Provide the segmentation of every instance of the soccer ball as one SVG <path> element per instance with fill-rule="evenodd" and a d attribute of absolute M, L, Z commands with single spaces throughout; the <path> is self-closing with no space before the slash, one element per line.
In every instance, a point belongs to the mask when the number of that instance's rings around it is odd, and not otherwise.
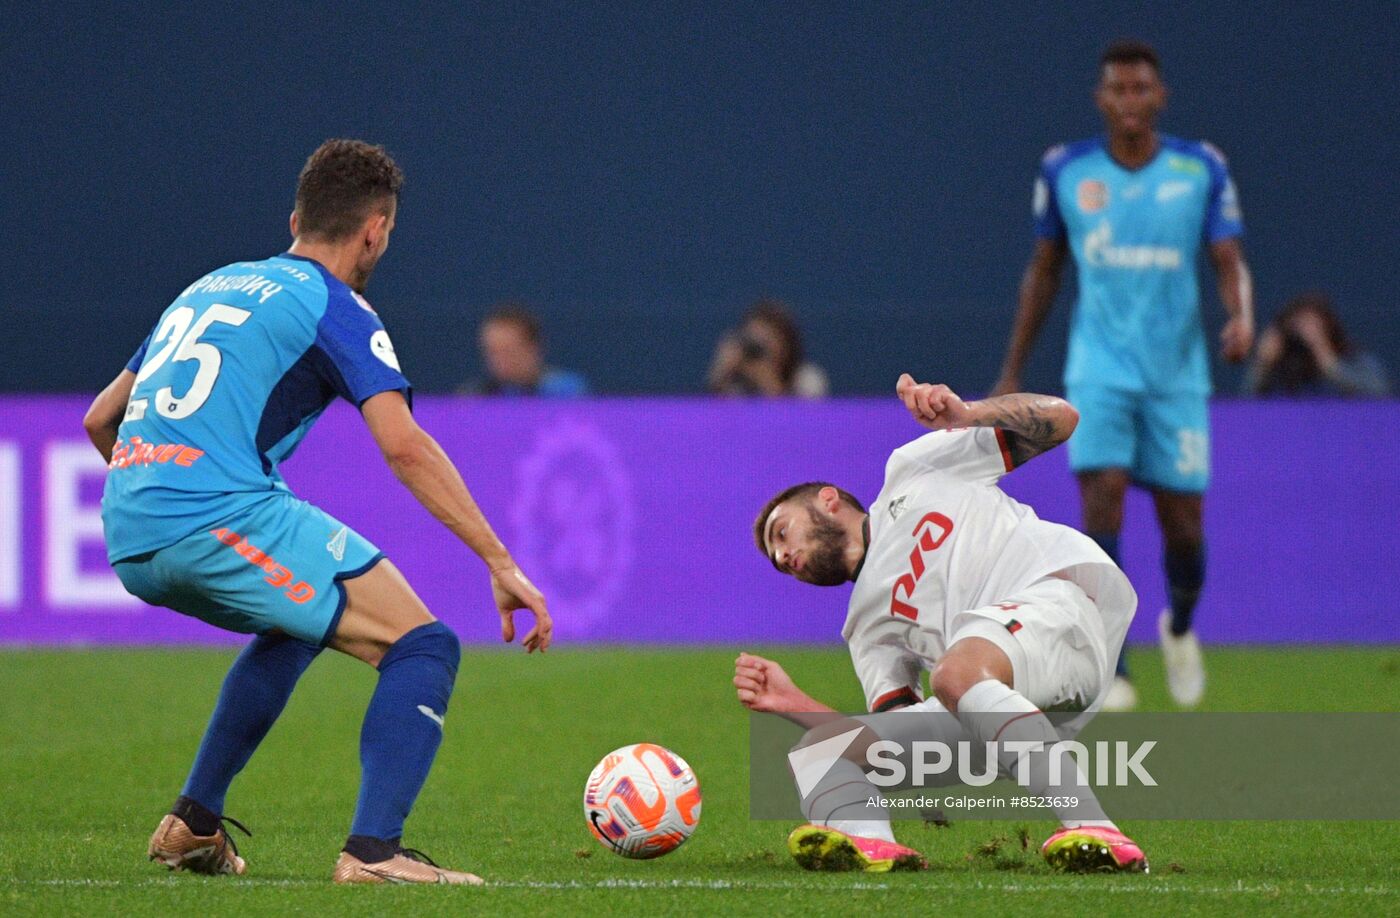
<path fill-rule="evenodd" d="M 693 769 L 679 756 L 655 743 L 641 743 L 621 747 L 606 755 L 593 770 L 587 781 L 584 796 L 584 813 L 589 829 L 599 842 L 621 856 L 637 859 L 655 858 L 674 850 L 689 838 L 698 823 L 701 810 L 701 792 Z"/>

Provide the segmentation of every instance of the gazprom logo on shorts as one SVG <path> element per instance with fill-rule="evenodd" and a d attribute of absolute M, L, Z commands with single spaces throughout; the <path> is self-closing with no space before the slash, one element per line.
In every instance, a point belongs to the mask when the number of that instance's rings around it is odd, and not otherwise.
<path fill-rule="evenodd" d="M 292 572 L 263 551 L 254 546 L 244 537 L 226 528 L 211 530 L 211 535 L 230 548 L 250 564 L 268 575 L 263 579 L 273 587 L 279 589 L 286 588 L 284 592 L 287 598 L 298 604 L 303 604 L 313 598 L 316 594 L 314 587 L 302 581 L 292 582 L 297 580 Z"/>
<path fill-rule="evenodd" d="M 1113 245 L 1112 226 L 1105 219 L 1098 227 L 1085 236 L 1084 255 L 1088 264 L 1097 267 L 1138 270 L 1147 269 L 1177 270 L 1181 268 L 1184 260 L 1181 250 L 1175 247 L 1139 245 Z"/>

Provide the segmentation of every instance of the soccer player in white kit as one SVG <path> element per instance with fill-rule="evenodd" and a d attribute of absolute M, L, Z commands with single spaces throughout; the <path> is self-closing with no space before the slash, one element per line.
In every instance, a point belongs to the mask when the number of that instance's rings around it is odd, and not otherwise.
<path fill-rule="evenodd" d="M 906 869 L 926 866 L 919 853 L 895 843 L 886 809 L 870 806 L 871 786 L 853 759 L 874 738 L 974 743 L 1028 741 L 1045 744 L 1026 763 L 1031 792 L 1053 797 L 1071 791 L 1080 803 L 1054 811 L 1063 824 L 1041 849 L 1051 866 L 1071 871 L 1146 870 L 1146 856 L 1102 812 L 1068 753 L 1052 745 L 1062 739 L 1043 711 L 1095 711 L 1112 682 L 1115 662 L 1138 601 L 1127 577 L 1090 538 L 1069 527 L 1045 521 L 996 486 L 1002 475 L 1068 439 L 1079 419 L 1075 408 L 1060 398 L 1020 393 L 966 403 L 946 386 L 918 383 L 904 373 L 896 391 L 915 420 L 934 431 L 894 451 L 886 467 L 883 489 L 867 512 L 853 496 L 829 483 L 813 482 L 788 488 L 770 501 L 755 522 L 755 540 L 778 571 L 818 586 L 855 582 L 843 631 L 871 713 L 905 710 L 942 716 L 866 720 L 867 735 L 825 774 L 802 802 L 809 823 L 792 832 L 788 848 L 807 869 Z M 734 681 L 740 702 L 752 710 L 778 713 L 811 729 L 804 743 L 851 728 L 851 721 L 830 722 L 835 711 L 800 690 L 778 663 L 745 653 L 737 659 Z M 934 698 L 922 699 L 922 674 L 927 671 Z M 1009 774 L 1017 757 L 1003 753 L 998 764 Z"/>

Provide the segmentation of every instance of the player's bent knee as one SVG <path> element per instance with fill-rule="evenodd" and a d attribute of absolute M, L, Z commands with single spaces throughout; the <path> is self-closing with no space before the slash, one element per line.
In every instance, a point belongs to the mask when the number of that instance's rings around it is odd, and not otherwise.
<path fill-rule="evenodd" d="M 956 711 L 958 702 L 966 691 L 982 679 L 978 677 L 982 669 L 972 667 L 960 661 L 944 661 L 939 663 L 930 677 L 930 686 L 935 696 L 950 711 Z"/>
<path fill-rule="evenodd" d="M 377 667 L 389 648 L 413 630 L 436 621 L 396 567 L 385 558 L 363 575 L 344 581 L 346 605 L 329 646 Z"/>
<path fill-rule="evenodd" d="M 388 647 L 379 664 L 380 670 L 401 660 L 411 657 L 425 657 L 440 663 L 454 678 L 460 663 L 461 653 L 461 642 L 453 630 L 440 621 L 433 621 L 410 630 Z"/>
<path fill-rule="evenodd" d="M 989 680 L 996 680 L 1012 686 L 1012 673 L 1009 658 L 992 643 L 978 638 L 969 638 L 954 645 L 935 667 L 930 676 L 930 686 L 937 699 L 950 711 L 956 711 L 958 703 L 966 692 L 978 683 Z"/>

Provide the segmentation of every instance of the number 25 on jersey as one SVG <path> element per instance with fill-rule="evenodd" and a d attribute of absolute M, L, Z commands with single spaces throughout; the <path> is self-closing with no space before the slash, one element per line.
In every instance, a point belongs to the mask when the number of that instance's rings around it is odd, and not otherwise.
<path fill-rule="evenodd" d="M 160 350 L 147 359 L 137 375 L 135 387 L 125 413 L 125 420 L 140 420 L 150 406 L 150 397 L 136 397 L 142 385 L 167 362 L 197 361 L 197 368 L 193 381 L 185 393 L 177 396 L 170 385 L 161 387 L 154 393 L 155 411 L 161 416 L 177 420 L 194 414 L 208 399 L 222 367 L 222 354 L 215 345 L 198 340 L 215 322 L 239 327 L 252 315 L 250 311 L 223 304 L 213 304 L 196 320 L 193 307 L 182 306 L 171 311 L 152 338 L 152 346 L 165 344 Z"/>

